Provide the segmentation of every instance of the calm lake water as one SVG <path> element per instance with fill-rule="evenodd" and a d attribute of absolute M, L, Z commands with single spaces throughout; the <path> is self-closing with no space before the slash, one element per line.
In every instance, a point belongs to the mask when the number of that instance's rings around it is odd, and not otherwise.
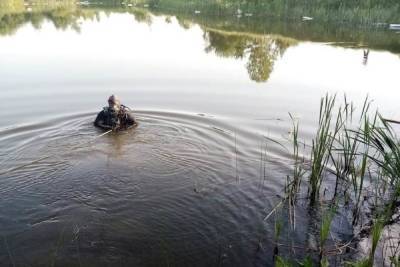
<path fill-rule="evenodd" d="M 0 266 L 269 266 L 273 264 L 274 216 L 264 219 L 282 198 L 286 177 L 291 171 L 291 152 L 272 142 L 269 138 L 285 143 L 289 137 L 292 123 L 289 112 L 300 120 L 301 140 L 310 140 L 316 128 L 320 98 L 327 93 L 338 94 L 339 100 L 345 94 L 360 107 L 367 95 L 387 118 L 400 120 L 399 100 L 400 96 L 400 34 L 394 30 L 355 28 L 349 26 L 321 25 L 316 21 L 270 21 L 266 18 L 207 16 L 193 10 L 189 13 L 136 8 L 76 7 L 63 10 L 24 4 L 0 11 L 0 89 L 2 102 L 0 109 Z M 139 128 L 123 133 L 98 136 L 103 132 L 93 127 L 92 122 L 111 94 L 119 94 L 124 104 L 132 108 L 139 122 Z M 292 234 L 283 233 L 282 243 L 292 243 L 301 248 L 284 252 L 291 256 L 304 255 L 304 247 L 316 247 L 318 215 L 304 203 L 298 203 L 296 219 L 299 230 Z M 333 223 L 333 237 L 345 241 L 353 237 L 347 213 L 341 212 Z"/>

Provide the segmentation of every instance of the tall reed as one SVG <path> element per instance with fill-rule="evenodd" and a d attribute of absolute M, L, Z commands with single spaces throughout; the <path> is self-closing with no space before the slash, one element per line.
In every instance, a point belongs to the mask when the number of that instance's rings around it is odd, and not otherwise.
<path fill-rule="evenodd" d="M 341 111 L 340 109 L 336 119 L 335 125 L 332 129 L 332 122 L 334 109 L 336 100 L 336 96 L 329 96 L 327 95 L 321 99 L 320 106 L 318 127 L 316 137 L 312 140 L 311 155 L 311 170 L 309 178 L 310 192 L 310 204 L 314 205 L 318 199 L 321 185 L 325 176 L 324 173 L 326 169 L 334 142 L 336 137 L 343 125 L 343 120 Z"/>
<path fill-rule="evenodd" d="M 289 115 L 292 121 L 293 125 L 292 132 L 293 154 L 294 165 L 293 168 L 293 180 L 291 181 L 292 185 L 292 189 L 291 190 L 293 195 L 296 195 L 299 191 L 301 185 L 302 177 L 304 176 L 305 172 L 303 166 L 305 162 L 304 156 L 300 156 L 299 148 L 300 144 L 299 139 L 299 123 L 289 112 Z M 293 199 L 296 200 L 296 196 L 294 196 Z"/>
<path fill-rule="evenodd" d="M 359 119 L 355 121 L 354 116 L 355 107 L 345 99 L 345 106 L 336 106 L 336 96 L 325 95 L 321 100 L 320 105 L 318 125 L 308 156 L 300 156 L 299 141 L 299 123 L 289 114 L 293 123 L 292 134 L 293 156 L 294 162 L 292 175 L 287 175 L 287 181 L 285 187 L 285 198 L 280 203 L 288 201 L 288 218 L 290 223 L 295 221 L 295 200 L 300 191 L 300 185 L 304 174 L 308 177 L 308 194 L 310 205 L 314 205 L 319 199 L 322 184 L 324 184 L 330 172 L 336 175 L 335 188 L 332 201 L 337 208 L 339 203 L 352 203 L 352 224 L 355 228 L 363 215 L 362 204 L 368 190 L 372 188 L 374 203 L 378 208 L 374 210 L 372 215 L 378 219 L 374 221 L 371 233 L 371 250 L 367 258 L 358 262 L 347 264 L 354 266 L 372 267 L 376 250 L 384 225 L 391 220 L 400 200 L 400 151 L 399 140 L 389 121 L 384 119 L 377 111 L 373 113 L 370 111 L 371 103 L 367 96 L 359 115 Z M 335 210 L 332 208 L 322 216 L 320 229 L 319 266 L 328 266 L 328 256 L 332 253 L 326 247 Z M 277 258 L 276 263 L 282 265 L 289 263 L 282 258 Z M 309 166 L 307 169 L 304 158 L 309 158 Z M 290 231 L 296 231 L 293 226 Z M 392 257 L 395 263 L 397 258 Z"/>

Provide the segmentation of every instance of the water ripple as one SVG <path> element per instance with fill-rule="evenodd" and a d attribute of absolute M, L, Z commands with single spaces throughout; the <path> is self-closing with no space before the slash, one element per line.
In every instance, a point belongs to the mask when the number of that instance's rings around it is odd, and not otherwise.
<path fill-rule="evenodd" d="M 68 235 L 79 232 L 81 251 L 90 255 L 103 252 L 141 260 L 144 256 L 131 248 L 140 247 L 149 251 L 164 249 L 184 254 L 190 262 L 214 258 L 216 251 L 229 255 L 231 263 L 244 262 L 253 254 L 259 239 L 272 234 L 263 220 L 264 211 L 272 208 L 284 182 L 280 179 L 261 179 L 260 164 L 260 145 L 264 139 L 260 134 L 247 131 L 222 118 L 166 112 L 142 111 L 136 113 L 140 125 L 135 129 L 117 134 L 113 133 L 97 138 L 102 132 L 92 126 L 92 120 L 95 114 L 82 114 L 28 126 L 17 127 L 0 131 L 0 145 L 7 148 L 7 153 L 0 156 L 1 168 L 0 208 L 2 212 L 0 219 L 1 234 L 14 240 L 10 246 L 15 254 L 28 246 L 33 252 L 36 244 L 41 244 L 43 250 L 53 247 L 60 234 L 67 231 Z M 277 176 L 282 169 L 289 169 L 289 165 L 269 168 L 269 177 Z M 268 152 L 270 157 L 285 157 L 287 153 L 273 147 Z M 28 263 L 32 263 L 41 253 L 31 253 Z M 150 258 L 145 262 L 157 262 L 158 257 Z M 237 253 L 228 252 L 235 246 Z M 72 243 L 77 237 L 71 237 Z"/>

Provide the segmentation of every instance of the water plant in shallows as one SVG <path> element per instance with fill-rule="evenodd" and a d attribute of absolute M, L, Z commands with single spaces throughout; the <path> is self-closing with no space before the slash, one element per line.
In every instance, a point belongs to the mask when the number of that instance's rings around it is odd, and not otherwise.
<path fill-rule="evenodd" d="M 341 259 L 341 263 L 356 266 L 373 266 L 374 256 L 378 254 L 377 247 L 383 228 L 388 224 L 393 222 L 393 215 L 398 212 L 400 193 L 400 153 L 399 140 L 391 124 L 398 122 L 386 119 L 377 111 L 371 111 L 371 100 L 365 98 L 362 108 L 358 113 L 353 103 L 347 101 L 346 95 L 342 105 L 338 105 L 338 99 L 336 95 L 332 96 L 326 95 L 321 99 L 316 133 L 309 143 L 301 146 L 304 151 L 299 152 L 301 131 L 298 122 L 290 114 L 293 124 L 291 143 L 293 147 L 293 157 L 292 173 L 287 176 L 283 199 L 278 203 L 286 202 L 288 209 L 288 221 L 294 225 L 297 199 L 307 200 L 309 208 L 316 211 L 319 215 L 314 218 L 315 223 L 320 225 L 318 246 L 313 248 L 303 247 L 314 254 L 313 261 L 320 266 L 328 266 L 330 262 L 336 255 L 353 254 L 347 252 L 356 251 L 356 245 L 362 233 L 368 232 L 372 243 L 370 251 L 364 260 L 353 261 Z M 353 230 L 353 236 L 345 242 L 333 237 L 332 222 L 339 219 L 347 221 Z M 275 257 L 277 265 L 284 266 L 288 264 L 283 254 Z M 398 257 L 397 252 L 390 257 L 395 261 Z M 297 229 L 292 226 L 287 231 L 293 232 Z"/>

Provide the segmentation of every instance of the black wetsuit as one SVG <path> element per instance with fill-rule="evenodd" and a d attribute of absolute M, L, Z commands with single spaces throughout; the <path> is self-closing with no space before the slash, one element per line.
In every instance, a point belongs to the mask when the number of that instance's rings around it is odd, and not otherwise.
<path fill-rule="evenodd" d="M 94 120 L 94 125 L 101 128 L 108 130 L 125 130 L 130 128 L 136 126 L 136 121 L 132 115 L 127 109 L 123 107 L 118 111 L 113 110 L 109 107 L 105 107 L 97 116 L 95 122 Z"/>

